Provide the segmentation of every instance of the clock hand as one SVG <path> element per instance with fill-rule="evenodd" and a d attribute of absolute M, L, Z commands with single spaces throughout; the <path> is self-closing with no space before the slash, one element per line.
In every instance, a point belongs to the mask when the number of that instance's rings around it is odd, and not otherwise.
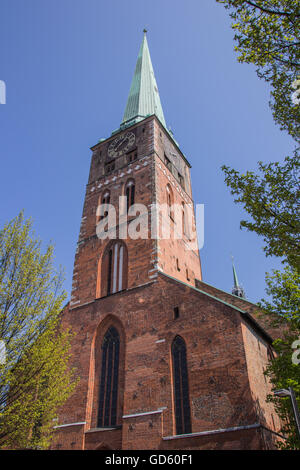
<path fill-rule="evenodd" d="M 125 137 L 117 146 L 115 149 L 116 150 L 124 143 L 127 138 Z"/>

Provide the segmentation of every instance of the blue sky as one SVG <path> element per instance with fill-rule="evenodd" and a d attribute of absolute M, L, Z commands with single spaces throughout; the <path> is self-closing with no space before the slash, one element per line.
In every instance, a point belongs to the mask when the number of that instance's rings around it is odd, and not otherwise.
<path fill-rule="evenodd" d="M 166 120 L 192 166 L 193 195 L 196 203 L 205 203 L 205 242 L 201 255 L 204 281 L 228 291 L 232 289 L 231 253 L 234 257 L 239 278 L 250 301 L 258 301 L 264 294 L 264 273 L 280 266 L 278 259 L 265 258 L 262 248 L 263 240 L 254 234 L 239 230 L 239 223 L 244 215 L 242 208 L 235 205 L 224 180 L 221 165 L 226 164 L 242 171 L 255 169 L 257 161 L 281 160 L 294 149 L 291 139 L 274 124 L 268 104 L 269 92 L 268 85 L 257 78 L 254 66 L 237 63 L 230 20 L 224 7 L 211 0 L 72 0 L 1 0 L 0 27 L 0 79 L 5 81 L 7 89 L 7 103 L 0 106 L 1 207 L 0 226 L 15 216 L 24 207 L 26 216 L 33 218 L 36 234 L 45 242 L 52 241 L 55 245 L 55 264 L 64 266 L 66 276 L 65 289 L 70 292 L 73 265 L 91 156 L 90 146 L 109 135 L 121 122 L 144 28 L 148 28 L 148 42 Z"/>

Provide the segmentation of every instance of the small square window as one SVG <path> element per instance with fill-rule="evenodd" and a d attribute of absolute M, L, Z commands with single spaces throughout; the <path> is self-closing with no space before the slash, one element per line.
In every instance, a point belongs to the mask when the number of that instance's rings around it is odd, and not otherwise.
<path fill-rule="evenodd" d="M 171 162 L 166 155 L 167 154 L 164 154 L 164 158 L 165 164 L 169 170 L 171 170 L 171 166 L 172 166 Z"/>
<path fill-rule="evenodd" d="M 115 169 L 115 162 L 108 162 L 110 163 L 106 163 L 105 166 L 105 174 L 109 174 L 111 172 Z"/>
<path fill-rule="evenodd" d="M 134 151 L 128 154 L 128 162 L 130 163 L 136 160 L 137 158 L 137 151 Z"/>
<path fill-rule="evenodd" d="M 184 182 L 184 178 L 178 171 L 178 180 L 180 184 L 183 188 L 184 189 L 185 187 Z"/>

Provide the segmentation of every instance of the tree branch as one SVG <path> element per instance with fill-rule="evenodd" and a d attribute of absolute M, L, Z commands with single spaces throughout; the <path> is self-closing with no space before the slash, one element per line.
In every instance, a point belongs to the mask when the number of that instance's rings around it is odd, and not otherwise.
<path fill-rule="evenodd" d="M 266 13 L 270 14 L 274 15 L 273 14 L 281 16 L 285 16 L 290 17 L 291 15 L 291 13 L 290 13 L 279 11 L 270 10 L 269 8 L 263 7 L 249 0 L 245 0 L 245 4 L 246 2 L 248 5 L 258 9 Z M 298 17 L 296 18 L 300 17 L 300 14 L 295 16 Z"/>

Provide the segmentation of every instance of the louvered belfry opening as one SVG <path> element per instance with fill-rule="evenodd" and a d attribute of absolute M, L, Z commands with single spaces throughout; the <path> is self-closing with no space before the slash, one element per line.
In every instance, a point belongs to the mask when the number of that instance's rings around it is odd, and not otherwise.
<path fill-rule="evenodd" d="M 176 336 L 172 344 L 173 377 L 174 391 L 174 404 L 175 408 L 176 430 L 176 435 L 191 433 L 191 418 L 189 398 L 188 373 L 187 370 L 186 347 L 184 340 L 180 336 Z"/>
<path fill-rule="evenodd" d="M 100 383 L 99 403 L 98 420 L 98 428 L 116 426 L 117 416 L 118 392 L 119 370 L 120 339 L 119 334 L 115 327 L 110 327 L 107 331 L 104 337 L 101 350 L 102 350 L 101 372 Z"/>

